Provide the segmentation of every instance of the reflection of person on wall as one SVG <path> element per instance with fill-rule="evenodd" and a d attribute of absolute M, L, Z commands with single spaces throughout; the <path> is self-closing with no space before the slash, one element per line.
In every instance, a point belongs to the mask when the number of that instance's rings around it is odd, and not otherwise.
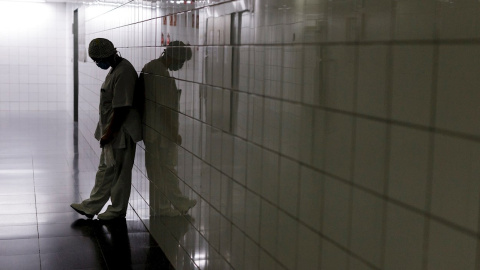
<path fill-rule="evenodd" d="M 176 216 L 184 214 L 196 204 L 196 200 L 192 200 L 182 194 L 179 187 L 179 182 L 177 174 L 177 144 L 181 145 L 181 138 L 179 134 L 179 124 L 178 113 L 181 90 L 177 89 L 174 78 L 170 77 L 169 70 L 174 71 L 179 70 L 185 62 L 192 58 L 192 50 L 180 41 L 172 41 L 162 54 L 160 58 L 153 60 L 145 65 L 139 78 L 139 86 L 144 88 L 146 101 L 145 117 L 146 125 L 156 132 L 146 132 L 144 141 L 146 150 L 145 160 L 147 175 L 157 189 L 153 185 L 150 189 L 151 195 L 155 202 L 155 215 Z M 149 110 L 148 105 L 155 109 Z M 156 115 L 147 115 L 152 113 Z"/>

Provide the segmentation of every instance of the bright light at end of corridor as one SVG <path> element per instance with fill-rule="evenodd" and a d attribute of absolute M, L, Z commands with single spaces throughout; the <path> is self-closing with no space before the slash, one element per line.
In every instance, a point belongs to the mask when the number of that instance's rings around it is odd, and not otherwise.
<path fill-rule="evenodd" d="M 33 32 L 27 29 L 41 29 L 47 25 L 55 15 L 55 9 L 53 6 L 38 2 L 22 1 L 8 1 L 0 0 L 0 24 L 5 27 L 0 28 L 0 33 L 14 33 L 19 37 L 30 35 Z"/>

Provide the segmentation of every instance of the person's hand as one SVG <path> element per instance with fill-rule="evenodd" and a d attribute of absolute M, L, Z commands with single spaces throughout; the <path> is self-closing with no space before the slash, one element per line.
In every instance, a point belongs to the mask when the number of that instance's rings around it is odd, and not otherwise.
<path fill-rule="evenodd" d="M 103 148 L 106 144 L 110 143 L 113 139 L 113 135 L 109 134 L 111 133 L 107 133 L 103 135 L 100 140 L 100 147 Z"/>

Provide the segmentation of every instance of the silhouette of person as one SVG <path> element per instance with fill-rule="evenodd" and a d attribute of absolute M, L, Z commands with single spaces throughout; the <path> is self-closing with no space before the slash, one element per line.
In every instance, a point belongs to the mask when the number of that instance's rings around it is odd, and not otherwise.
<path fill-rule="evenodd" d="M 89 198 L 80 203 L 74 203 L 70 206 L 77 212 L 90 218 L 99 213 L 110 198 L 112 203 L 104 213 L 98 215 L 99 220 L 111 220 L 125 217 L 127 210 L 131 187 L 132 170 L 135 156 L 136 142 L 142 140 L 142 132 L 141 119 L 138 111 L 132 108 L 136 83 L 138 79 L 137 73 L 130 62 L 118 55 L 117 51 L 111 41 L 103 38 L 96 38 L 90 42 L 88 51 L 89 55 L 100 69 L 110 69 L 101 88 L 99 111 L 99 119 L 95 133 L 95 138 L 100 141 L 102 149 L 99 166 L 96 174 L 95 183 Z"/>
<path fill-rule="evenodd" d="M 197 202 L 183 195 L 179 187 L 177 172 L 178 155 L 177 144 L 181 145 L 182 140 L 179 134 L 179 124 L 178 113 L 181 90 L 177 89 L 174 78 L 170 76 L 169 71 L 179 70 L 185 62 L 191 59 L 192 55 L 191 49 L 181 41 L 172 41 L 159 58 L 151 61 L 145 65 L 139 79 L 139 84 L 144 90 L 146 103 L 153 107 L 156 115 L 147 115 L 154 110 L 145 109 L 145 117 L 146 125 L 157 132 L 145 132 L 145 146 L 146 150 L 145 163 L 148 177 L 155 184 L 150 187 L 151 197 L 156 202 L 154 215 L 174 216 L 185 215 Z"/>

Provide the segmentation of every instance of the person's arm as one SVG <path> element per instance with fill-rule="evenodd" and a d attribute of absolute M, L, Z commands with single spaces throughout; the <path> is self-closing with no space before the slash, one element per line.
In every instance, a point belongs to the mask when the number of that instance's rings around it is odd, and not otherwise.
<path fill-rule="evenodd" d="M 120 130 L 122 124 L 125 120 L 129 111 L 129 107 L 117 107 L 119 108 L 114 108 L 114 110 L 111 121 L 110 122 L 105 133 L 102 137 L 100 141 L 101 148 L 102 147 L 111 142 Z"/>

